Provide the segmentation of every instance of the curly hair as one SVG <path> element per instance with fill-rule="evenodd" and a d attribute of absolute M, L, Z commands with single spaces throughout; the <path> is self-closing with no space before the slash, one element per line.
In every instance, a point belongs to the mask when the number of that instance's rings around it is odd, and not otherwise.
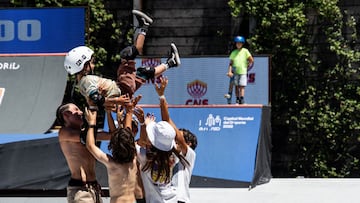
<path fill-rule="evenodd" d="M 152 146 L 146 153 L 147 161 L 146 163 L 142 169 L 142 171 L 150 171 L 152 179 L 156 182 L 158 181 L 162 183 L 168 183 L 171 181 L 172 171 L 172 160 L 174 155 L 178 157 L 180 161 L 184 166 L 189 165 L 188 161 L 187 161 L 183 155 L 179 154 L 179 153 L 174 147 L 172 150 L 168 151 L 163 151 L 156 148 Z"/>
<path fill-rule="evenodd" d="M 196 148 L 198 144 L 196 135 L 191 132 L 190 130 L 182 128 L 178 129 L 183 132 L 183 135 L 185 140 L 188 144 L 190 143 L 189 147 L 190 146 L 194 151 L 195 149 Z"/>
<path fill-rule="evenodd" d="M 126 163 L 132 162 L 135 156 L 136 152 L 135 144 L 134 140 L 134 136 L 132 132 L 129 128 L 120 128 L 115 131 L 115 132 L 111 137 L 108 147 L 112 154 L 112 156 L 115 162 L 123 164 Z"/>

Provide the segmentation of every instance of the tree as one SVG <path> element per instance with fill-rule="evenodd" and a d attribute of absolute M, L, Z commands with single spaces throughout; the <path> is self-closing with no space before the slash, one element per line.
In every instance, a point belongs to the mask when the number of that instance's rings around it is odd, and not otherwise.
<path fill-rule="evenodd" d="M 300 175 L 308 177 L 343 177 L 358 176 L 359 172 L 358 163 L 359 149 L 356 147 L 358 143 L 360 124 L 360 116 L 356 112 L 360 110 L 360 104 L 358 100 L 360 92 L 359 83 L 359 53 L 356 47 L 356 21 L 350 16 L 344 16 L 338 5 L 338 1 L 326 1 L 322 0 L 312 1 L 262 0 L 248 0 L 244 1 L 230 0 L 228 3 L 232 10 L 232 16 L 248 15 L 254 18 L 256 22 L 256 27 L 251 34 L 249 41 L 254 53 L 261 54 L 272 54 L 271 82 L 272 86 L 272 119 L 274 154 L 284 156 L 280 159 L 290 160 L 288 164 L 284 169 L 284 173 L 280 176 L 295 176 Z"/>

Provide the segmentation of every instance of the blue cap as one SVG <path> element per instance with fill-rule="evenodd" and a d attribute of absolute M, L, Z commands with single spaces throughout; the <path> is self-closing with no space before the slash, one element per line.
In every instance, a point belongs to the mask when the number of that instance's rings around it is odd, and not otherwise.
<path fill-rule="evenodd" d="M 234 38 L 234 42 L 239 42 L 244 44 L 245 42 L 245 38 L 242 36 L 237 36 Z"/>

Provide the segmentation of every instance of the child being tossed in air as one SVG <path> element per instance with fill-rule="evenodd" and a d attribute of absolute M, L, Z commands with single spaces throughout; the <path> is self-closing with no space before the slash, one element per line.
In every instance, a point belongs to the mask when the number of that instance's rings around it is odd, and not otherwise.
<path fill-rule="evenodd" d="M 110 79 L 100 77 L 95 75 L 91 75 L 95 67 L 94 55 L 94 51 L 88 47 L 84 46 L 78 46 L 69 51 L 65 57 L 64 66 L 67 72 L 71 75 L 75 75 L 78 87 L 80 92 L 85 98 L 98 107 L 102 107 L 106 98 L 118 97 L 120 98 L 119 102 L 125 101 L 126 97 L 131 98 L 137 89 L 139 89 L 146 80 L 155 78 L 163 73 L 169 68 L 180 66 L 180 60 L 178 51 L 174 43 L 171 43 L 171 52 L 169 57 L 166 62 L 154 67 L 139 67 L 136 69 L 134 60 L 137 55 L 142 53 L 145 37 L 148 27 L 153 21 L 150 17 L 138 10 L 133 10 L 132 12 L 138 20 L 139 25 L 136 29 L 135 34 L 135 41 L 134 45 L 129 46 L 123 49 L 120 53 L 122 60 L 117 72 L 117 80 L 116 82 Z M 119 97 L 122 95 L 125 97 Z"/>

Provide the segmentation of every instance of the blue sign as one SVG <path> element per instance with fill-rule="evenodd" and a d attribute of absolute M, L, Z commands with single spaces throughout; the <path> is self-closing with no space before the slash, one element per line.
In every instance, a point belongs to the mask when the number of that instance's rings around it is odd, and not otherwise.
<path fill-rule="evenodd" d="M 85 8 L 34 8 L 32 9 L 0 9 L 0 53 L 3 54 L 26 53 L 63 53 L 67 52 L 75 46 L 84 45 L 85 35 Z"/>
<path fill-rule="evenodd" d="M 262 109 L 263 105 L 241 105 L 230 107 L 228 105 L 194 106 L 176 105 L 178 106 L 169 106 L 170 115 L 178 128 L 185 128 L 190 130 L 197 136 L 198 142 L 198 147 L 194 150 L 197 154 L 193 175 L 218 179 L 238 181 L 251 182 L 255 172 L 256 156 L 261 123 Z M 157 122 L 161 120 L 160 108 L 152 108 L 144 107 L 144 113 L 154 113 Z M 101 146 L 102 150 L 107 151 L 108 142 L 102 142 Z M 107 120 L 105 120 L 104 130 L 108 131 L 107 124 Z M 116 118 L 114 113 L 112 117 Z"/>

